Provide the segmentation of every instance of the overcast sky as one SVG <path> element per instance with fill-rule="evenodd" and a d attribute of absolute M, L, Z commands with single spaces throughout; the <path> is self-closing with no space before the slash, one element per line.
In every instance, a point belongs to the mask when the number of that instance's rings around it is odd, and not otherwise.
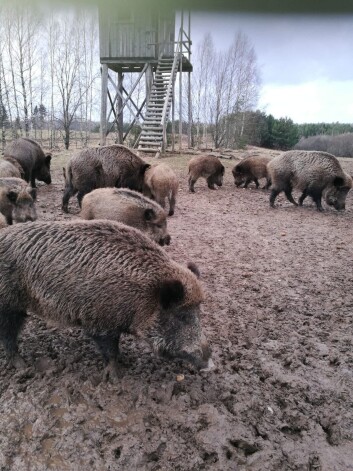
<path fill-rule="evenodd" d="M 261 93 L 258 107 L 267 113 L 273 114 L 276 118 L 289 117 L 296 123 L 311 122 L 330 122 L 353 123 L 353 15 L 315 15 L 305 16 L 301 15 L 237 14 L 229 12 L 225 15 L 218 13 L 207 14 L 193 12 L 191 18 L 191 35 L 194 53 L 206 32 L 211 32 L 217 49 L 228 48 L 236 32 L 241 31 L 246 34 L 255 48 L 262 79 Z"/>

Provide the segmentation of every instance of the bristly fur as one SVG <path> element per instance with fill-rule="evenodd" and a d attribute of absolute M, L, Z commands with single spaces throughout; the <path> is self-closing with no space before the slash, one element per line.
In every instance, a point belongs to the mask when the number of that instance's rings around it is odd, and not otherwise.
<path fill-rule="evenodd" d="M 202 289 L 197 279 L 189 269 L 173 261 L 164 251 L 138 230 L 116 222 L 100 220 L 96 221 L 78 221 L 38 222 L 2 229 L 0 233 L 0 335 L 10 356 L 20 363 L 17 354 L 17 337 L 25 320 L 26 311 L 30 310 L 43 318 L 51 319 L 60 324 L 81 327 L 97 342 L 105 358 L 115 360 L 120 333 L 127 332 L 148 338 L 165 338 L 164 343 L 187 351 L 200 350 L 200 345 L 193 346 L 193 338 L 198 343 L 200 338 L 200 327 L 198 319 L 199 306 L 203 299 Z M 111 345 L 113 353 L 108 353 Z"/>
<path fill-rule="evenodd" d="M 210 189 L 215 189 L 213 185 L 222 186 L 225 168 L 218 158 L 216 157 L 205 155 L 201 155 L 192 158 L 189 162 L 188 166 L 189 182 L 189 190 L 194 193 L 194 186 L 196 182 L 200 177 L 205 178 Z"/>
<path fill-rule="evenodd" d="M 121 189 L 113 188 L 101 188 L 92 191 L 83 197 L 82 204 L 82 209 L 80 215 L 82 219 L 90 220 L 95 219 L 105 219 L 120 222 L 136 228 L 144 232 L 154 241 L 162 245 L 170 243 L 170 237 L 167 230 L 167 217 L 165 212 L 157 202 L 153 201 L 139 193 L 125 188 Z"/>
<path fill-rule="evenodd" d="M 145 173 L 143 194 L 155 200 L 165 209 L 165 200 L 168 199 L 169 207 L 169 211 L 168 215 L 172 216 L 174 213 L 179 183 L 178 179 L 174 171 L 165 163 L 161 163 L 151 166 Z"/>
<path fill-rule="evenodd" d="M 138 191 L 142 191 L 145 171 L 151 166 L 126 147 L 121 145 L 112 145 L 85 149 L 71 157 L 68 163 L 66 171 L 66 179 L 62 205 L 63 211 L 67 212 L 69 199 L 77 193 L 78 200 L 80 205 L 84 195 L 88 193 L 94 189 L 108 187 L 115 187 L 119 188 L 124 187 Z"/>
<path fill-rule="evenodd" d="M 34 188 L 36 187 L 35 182 L 36 179 L 44 182 L 50 185 L 51 181 L 50 166 L 51 154 L 45 154 L 38 143 L 28 138 L 19 138 L 14 140 L 5 147 L 4 154 L 4 159 L 7 159 L 12 162 L 12 159 L 15 159 L 23 170 L 23 178 Z"/>

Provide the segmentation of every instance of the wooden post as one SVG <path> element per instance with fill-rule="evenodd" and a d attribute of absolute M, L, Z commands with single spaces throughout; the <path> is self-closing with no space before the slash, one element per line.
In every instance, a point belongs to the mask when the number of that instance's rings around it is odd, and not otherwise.
<path fill-rule="evenodd" d="M 189 70 L 188 75 L 188 148 L 192 148 L 192 116 L 191 97 L 191 74 Z"/>
<path fill-rule="evenodd" d="M 153 74 L 152 65 L 150 64 L 146 64 L 147 66 L 145 73 L 146 94 L 146 106 L 148 106 L 149 101 L 152 87 L 153 81 Z"/>
<path fill-rule="evenodd" d="M 117 104 L 118 126 L 118 138 L 119 144 L 123 144 L 123 121 L 124 123 L 123 116 L 123 77 L 124 77 L 122 72 L 121 69 L 118 73 L 118 89 L 119 93 L 117 99 Z"/>
<path fill-rule="evenodd" d="M 174 81 L 173 79 L 173 83 L 172 100 L 172 152 L 176 151 L 175 150 L 175 90 Z"/>
<path fill-rule="evenodd" d="M 181 32 L 179 48 L 179 102 L 179 151 L 181 154 L 182 146 L 182 50 L 183 28 L 183 17 L 184 13 L 182 10 L 181 15 L 181 24 L 180 28 Z"/>
<path fill-rule="evenodd" d="M 108 68 L 107 64 L 102 64 L 101 69 L 101 108 L 100 137 L 100 145 L 103 146 L 106 144 L 107 125 L 107 121 L 106 117 L 107 113 L 107 97 L 108 75 Z"/>
<path fill-rule="evenodd" d="M 189 70 L 188 75 L 188 148 L 192 147 L 192 120 L 191 91 L 191 73 Z M 189 44 L 188 59 L 190 62 L 191 56 L 191 13 L 189 9 L 188 14 L 188 36 Z"/>

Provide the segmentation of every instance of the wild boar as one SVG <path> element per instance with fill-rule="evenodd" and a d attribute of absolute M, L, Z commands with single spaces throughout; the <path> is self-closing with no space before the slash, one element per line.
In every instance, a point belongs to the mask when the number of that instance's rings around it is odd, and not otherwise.
<path fill-rule="evenodd" d="M 0 213 L 2 213 L 6 219 L 7 224 L 11 225 L 13 222 L 20 223 L 30 221 L 35 221 L 37 217 L 36 214 L 35 202 L 36 196 L 35 194 L 36 190 L 28 186 L 24 180 L 17 178 L 0 178 Z"/>
<path fill-rule="evenodd" d="M 271 182 L 268 176 L 267 165 L 270 161 L 272 157 L 262 156 L 250 156 L 245 158 L 237 164 L 236 164 L 232 170 L 235 185 L 238 187 L 244 184 L 244 188 L 247 188 L 248 184 L 254 181 L 257 189 L 259 187 L 259 179 L 264 178 L 266 179 L 266 184 L 262 189 L 267 189 L 271 186 Z"/>
<path fill-rule="evenodd" d="M 209 188 L 214 190 L 215 189 L 214 185 L 222 186 L 225 169 L 224 167 L 218 158 L 212 156 L 201 155 L 192 158 L 189 162 L 188 168 L 189 178 L 189 188 L 190 192 L 195 192 L 194 186 L 198 178 L 202 177 L 206 179 Z"/>
<path fill-rule="evenodd" d="M 0 214 L 0 230 L 7 226 L 7 222 L 5 217 L 1 212 Z"/>
<path fill-rule="evenodd" d="M 65 173 L 65 187 L 62 202 L 62 210 L 68 213 L 68 204 L 70 197 L 77 193 L 78 202 L 81 208 L 81 202 L 84 195 L 97 188 L 110 187 L 124 187 L 141 192 L 143 187 L 144 177 L 144 172 L 151 166 L 145 162 L 127 147 L 120 145 L 111 145 L 100 147 L 86 149 L 72 156 L 69 161 Z"/>
<path fill-rule="evenodd" d="M 10 157 L 7 157 L 6 160 L 1 160 L 0 163 L 0 178 L 14 177 L 23 179 L 24 177 L 24 172 L 21 165 L 14 159 Z"/>
<path fill-rule="evenodd" d="M 179 183 L 178 179 L 174 171 L 165 163 L 160 163 L 154 165 L 147 169 L 145 173 L 143 193 L 148 197 L 156 200 L 159 205 L 165 208 L 165 200 L 168 199 L 169 207 L 169 211 L 168 216 L 173 216 L 174 212 Z"/>
<path fill-rule="evenodd" d="M 270 206 L 274 207 L 275 199 L 280 192 L 284 191 L 287 198 L 290 202 L 297 206 L 297 204 L 292 195 L 292 190 L 295 189 L 302 191 L 299 201 L 300 207 L 304 200 L 307 196 L 311 196 L 316 205 L 318 211 L 322 211 L 321 197 L 324 197 L 327 204 L 334 207 L 337 210 L 344 210 L 346 197 L 349 191 L 352 187 L 352 179 L 342 168 L 336 157 L 328 153 L 316 151 L 288 151 L 281 155 L 272 159 L 268 166 L 269 175 L 272 182 L 272 189 L 270 197 Z"/>
<path fill-rule="evenodd" d="M 97 219 L 106 219 L 120 222 L 136 228 L 144 232 L 153 240 L 161 245 L 169 245 L 171 238 L 167 231 L 166 212 L 155 202 L 137 192 L 128 189 L 106 188 L 101 188 L 92 191 L 84 196 L 82 203 L 81 218 L 86 220 Z"/>
<path fill-rule="evenodd" d="M 63 325 L 82 328 L 97 344 L 107 365 L 107 375 L 118 372 L 119 339 L 121 334 L 128 333 L 144 338 L 163 356 L 185 359 L 200 369 L 211 366 L 210 350 L 201 329 L 201 304 L 203 300 L 203 292 L 197 276 L 189 269 L 172 260 L 166 252 L 137 229 L 112 221 L 76 221 L 37 222 L 0 230 L 0 335 L 11 363 L 16 367 L 21 367 L 25 364 L 18 352 L 17 338 L 26 318 L 26 311 L 30 310 L 35 314 Z"/>
<path fill-rule="evenodd" d="M 4 152 L 4 159 L 13 162 L 9 158 L 16 160 L 22 168 L 24 173 L 24 180 L 31 183 L 32 188 L 36 188 L 36 179 L 47 184 L 51 183 L 50 165 L 51 159 L 51 154 L 45 154 L 39 145 L 33 140 L 26 138 L 17 138 L 6 146 Z"/>

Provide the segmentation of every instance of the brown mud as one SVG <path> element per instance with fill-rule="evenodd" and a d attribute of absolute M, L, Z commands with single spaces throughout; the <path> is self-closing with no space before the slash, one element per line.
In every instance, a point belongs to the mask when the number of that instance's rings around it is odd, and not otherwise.
<path fill-rule="evenodd" d="M 186 157 L 173 157 L 168 160 L 179 175 L 181 184 L 174 216 L 167 220 L 173 243 L 165 249 L 180 263 L 194 261 L 199 267 L 207 297 L 204 306 L 203 325 L 212 348 L 216 368 L 210 373 L 198 373 L 183 363 L 165 361 L 154 356 L 146 343 L 126 335 L 121 342 L 126 364 L 124 377 L 113 383 L 102 381 L 103 362 L 94 345 L 81 331 L 48 325 L 31 314 L 21 335 L 20 350 L 29 367 L 19 372 L 8 367 L 2 346 L 0 352 L 0 471 L 93 470 L 136 470 L 157 471 L 168 470 L 277 471 L 281 470 L 334 471 L 353 471 L 353 191 L 348 195 L 346 212 L 339 213 L 330 208 L 319 214 L 309 198 L 303 208 L 295 208 L 281 195 L 277 200 L 277 209 L 269 209 L 268 191 L 235 188 L 230 171 L 235 161 L 225 161 L 226 175 L 224 187 L 212 192 L 201 178 L 195 185 L 196 194 L 187 192 Z M 70 200 L 71 215 L 64 215 L 61 210 L 62 173 L 54 158 L 53 185 L 38 188 L 38 219 L 55 220 L 77 217 L 77 202 Z M 353 175 L 353 161 L 344 160 L 343 167 Z M 177 374 L 184 374 L 184 380 L 176 381 Z"/>

